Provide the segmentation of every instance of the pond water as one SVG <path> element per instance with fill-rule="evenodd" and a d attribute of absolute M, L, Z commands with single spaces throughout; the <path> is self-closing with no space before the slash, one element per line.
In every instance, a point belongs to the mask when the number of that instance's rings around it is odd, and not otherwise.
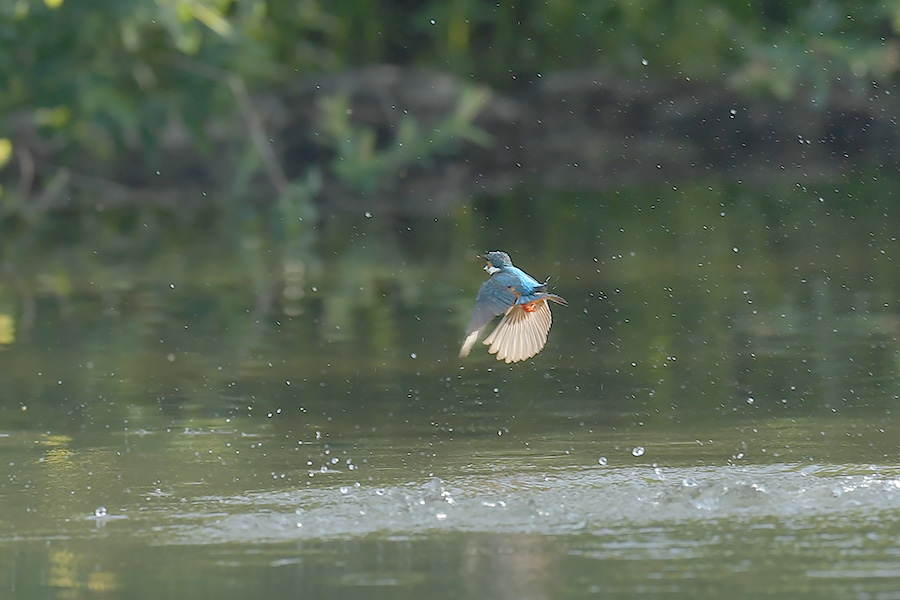
<path fill-rule="evenodd" d="M 715 180 L 662 190 L 624 189 L 597 195 L 514 196 L 472 202 L 446 214 L 400 219 L 371 210 L 359 215 L 323 215 L 318 225 L 287 230 L 282 240 L 234 222 L 193 233 L 157 222 L 123 232 L 102 217 L 85 226 L 87 234 L 32 233 L 4 239 L 0 298 L 0 452 L 5 476 L 0 479 L 0 591 L 12 598 L 309 597 L 348 598 L 508 598 L 659 597 L 900 598 L 900 348 L 899 209 L 891 199 L 891 181 L 862 180 L 818 189 L 783 184 L 777 194 Z M 523 268 L 570 301 L 557 308 L 548 345 L 534 360 L 506 366 L 478 347 L 462 361 L 456 355 L 483 271 L 475 253 L 502 248 Z"/>

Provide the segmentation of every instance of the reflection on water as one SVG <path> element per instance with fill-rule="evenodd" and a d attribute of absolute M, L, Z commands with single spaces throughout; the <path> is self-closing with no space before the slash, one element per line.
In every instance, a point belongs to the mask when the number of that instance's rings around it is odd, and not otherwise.
<path fill-rule="evenodd" d="M 150 233 L 124 246 L 121 237 L 98 229 L 90 240 L 68 240 L 22 254 L 13 239 L 4 239 L 0 291 L 0 451 L 8 468 L 0 488 L 7 517 L 0 524 L 0 587 L 22 598 L 205 596 L 447 597 L 573 598 L 601 594 L 633 598 L 676 593 L 698 597 L 737 596 L 888 597 L 900 577 L 900 480 L 896 404 L 898 395 L 896 239 L 900 210 L 889 204 L 843 202 L 840 193 L 791 188 L 777 199 L 709 181 L 686 189 L 635 191 L 633 196 L 494 200 L 460 208 L 443 219 L 400 223 L 377 214 L 335 217 L 280 244 L 250 231 L 225 239 L 214 229 L 196 239 Z M 474 253 L 500 247 L 570 300 L 571 310 L 556 314 L 548 345 L 535 360 L 509 367 L 482 353 L 460 362 L 456 354 L 473 295 L 484 275 Z"/>

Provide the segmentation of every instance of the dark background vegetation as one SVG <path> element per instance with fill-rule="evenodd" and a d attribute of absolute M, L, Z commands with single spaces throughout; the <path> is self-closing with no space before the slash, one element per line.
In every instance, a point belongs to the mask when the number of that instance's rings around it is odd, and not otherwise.
<path fill-rule="evenodd" d="M 401 213 L 436 199 L 435 189 L 452 192 L 440 207 L 476 195 L 482 178 L 489 191 L 513 189 L 522 175 L 488 176 L 525 163 L 526 178 L 543 169 L 551 173 L 556 154 L 567 164 L 620 153 L 618 147 L 594 146 L 612 127 L 618 137 L 654 128 L 691 138 L 700 150 L 716 154 L 723 144 L 719 128 L 709 132 L 710 114 L 726 120 L 729 107 L 740 106 L 753 121 L 729 128 L 728 143 L 753 143 L 768 135 L 775 143 L 796 144 L 783 120 L 816 123 L 830 113 L 832 120 L 807 132 L 816 145 L 838 143 L 840 155 L 874 148 L 891 156 L 899 134 L 870 139 L 873 118 L 891 126 L 898 107 L 890 92 L 900 68 L 900 3 L 667 0 L 442 0 L 438 1 L 332 0 L 99 0 L 89 3 L 61 0 L 0 0 L 0 229 L 7 233 L 38 226 L 43 214 L 62 211 L 77 217 L 99 210 L 114 211 L 127 229 L 158 213 L 194 225 L 227 214 L 236 219 L 285 218 L 343 204 L 362 193 L 384 202 L 402 179 L 425 184 L 402 203 Z M 581 112 L 561 128 L 595 127 L 589 139 L 569 139 L 554 146 L 528 127 L 559 112 L 568 116 L 567 98 L 579 98 Z M 638 157 L 647 153 L 646 143 L 614 164 L 598 160 L 596 167 L 614 174 L 631 170 L 641 177 L 648 170 Z M 661 123 L 662 113 L 682 115 L 676 101 L 694 111 L 685 122 Z M 529 164 L 528 140 L 540 139 L 542 164 Z M 727 166 L 692 156 L 687 164 L 740 169 L 741 156 Z M 672 157 L 684 149 L 679 144 L 655 143 L 655 153 Z M 554 188 L 569 182 L 566 174 L 539 182 Z M 470 165 L 454 175 L 454 161 Z M 575 185 L 593 186 L 595 182 L 576 178 Z"/>
<path fill-rule="evenodd" d="M 900 3 L 568 0 L 390 2 L 366 0 L 217 0 L 131 1 L 0 0 L 0 314 L 8 314 L 7 341 L 30 331 L 45 300 L 67 314 L 68 299 L 82 294 L 116 311 L 147 286 L 166 295 L 175 281 L 201 296 L 211 292 L 234 320 L 320 309 L 326 337 L 351 336 L 350 316 L 370 310 L 388 323 L 398 310 L 436 303 L 463 316 L 470 299 L 453 300 L 463 280 L 474 286 L 481 274 L 466 260 L 485 247 L 503 246 L 540 275 L 576 279 L 584 266 L 559 262 L 561 256 L 603 259 L 600 247 L 650 208 L 663 218 L 694 214 L 675 229 L 685 231 L 737 205 L 758 211 L 758 255 L 801 264 L 811 253 L 806 232 L 823 209 L 873 202 L 865 222 L 887 221 L 900 142 L 900 105 L 894 92 L 900 66 Z M 647 259 L 622 275 L 654 281 L 658 241 L 647 235 Z M 843 249 L 839 256 L 865 262 L 870 254 Z"/>

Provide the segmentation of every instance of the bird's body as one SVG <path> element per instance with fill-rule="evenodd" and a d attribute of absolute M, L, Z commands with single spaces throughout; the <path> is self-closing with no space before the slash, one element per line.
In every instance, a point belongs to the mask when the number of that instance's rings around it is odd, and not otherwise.
<path fill-rule="evenodd" d="M 521 361 L 536 355 L 545 345 L 552 320 L 548 300 L 564 305 L 568 304 L 563 298 L 547 292 L 547 287 L 514 265 L 506 252 L 494 251 L 485 254 L 487 262 L 485 269 L 491 276 L 480 288 L 460 353 L 460 357 L 467 356 L 486 325 L 497 315 L 504 315 L 499 324 L 483 343 L 490 346 L 489 352 L 497 355 L 498 360 L 504 360 L 508 363 Z"/>

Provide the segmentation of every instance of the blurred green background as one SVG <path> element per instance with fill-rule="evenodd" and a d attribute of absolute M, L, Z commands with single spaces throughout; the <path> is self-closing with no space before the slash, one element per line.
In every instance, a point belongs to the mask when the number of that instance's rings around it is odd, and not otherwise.
<path fill-rule="evenodd" d="M 118 1 L 0 0 L 0 343 L 8 343 L 31 332 L 42 300 L 66 315 L 69 299 L 83 295 L 114 307 L 138 291 L 163 282 L 230 290 L 214 296 L 229 319 L 242 319 L 245 307 L 256 321 L 309 309 L 311 284 L 329 292 L 320 306 L 328 323 L 346 322 L 358 310 L 378 311 L 374 334 L 389 340 L 391 307 L 413 308 L 428 302 L 466 313 L 457 282 L 477 283 L 468 258 L 487 247 L 503 247 L 542 273 L 572 276 L 617 234 L 612 224 L 636 207 L 662 205 L 677 231 L 693 230 L 716 205 L 746 209 L 748 222 L 759 221 L 753 243 L 773 259 L 787 246 L 789 223 L 811 223 L 822 208 L 813 201 L 821 197 L 868 222 L 893 218 L 892 175 L 900 142 L 894 86 L 900 67 L 900 2 L 667 2 L 662 0 L 440 1 L 436 2 L 225 0 Z M 629 267 L 631 276 L 651 277 L 659 265 L 652 261 Z M 853 243 L 843 256 L 863 261 L 870 250 Z M 794 256 L 807 261 L 810 248 L 800 241 Z M 657 233 L 642 241 L 652 250 Z"/>
<path fill-rule="evenodd" d="M 77 217 L 101 207 L 118 212 L 119 228 L 143 226 L 145 212 L 161 213 L 192 225 L 225 215 L 238 220 L 290 216 L 292 210 L 308 210 L 315 203 L 338 203 L 322 186 L 323 179 L 366 192 L 389 185 L 403 168 L 434 155 L 457 153 L 459 140 L 495 149 L 502 143 L 473 124 L 484 96 L 460 93 L 457 107 L 446 108 L 440 123 L 411 119 L 390 126 L 389 143 L 374 130 L 348 118 L 347 84 L 317 93 L 315 125 L 297 132 L 285 125 L 305 109 L 294 101 L 313 77 L 336 72 L 359 78 L 358 66 L 387 64 L 436 71 L 511 97 L 551 73 L 595 69 L 611 80 L 655 82 L 672 90 L 685 82 L 735 93 L 749 102 L 796 101 L 825 109 L 836 96 L 870 97 L 873 89 L 892 86 L 900 68 L 900 2 L 863 3 L 847 1 L 780 2 L 629 0 L 527 0 L 513 1 L 445 0 L 426 2 L 362 0 L 100 0 L 88 3 L 59 0 L 0 0 L 0 233 L 38 226 L 45 213 L 63 211 Z M 282 150 L 292 145 L 306 148 L 298 155 Z"/>

